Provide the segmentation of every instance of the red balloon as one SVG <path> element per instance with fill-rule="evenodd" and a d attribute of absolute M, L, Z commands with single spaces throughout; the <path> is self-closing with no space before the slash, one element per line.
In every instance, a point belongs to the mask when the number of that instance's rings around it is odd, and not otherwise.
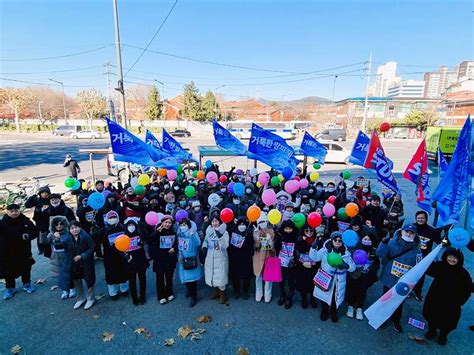
<path fill-rule="evenodd" d="M 390 123 L 386 122 L 383 122 L 380 126 L 380 130 L 381 132 L 385 132 L 389 131 L 391 127 Z"/>
<path fill-rule="evenodd" d="M 227 181 L 227 176 L 223 175 L 222 174 L 219 178 L 219 180 L 222 184 L 223 183 Z"/>
<path fill-rule="evenodd" d="M 299 181 L 302 179 L 298 176 L 296 176 L 295 175 L 294 180 Z"/>
<path fill-rule="evenodd" d="M 231 222 L 233 220 L 234 216 L 234 212 L 229 208 L 225 208 L 221 211 L 220 215 L 222 222 L 227 223 Z"/>
<path fill-rule="evenodd" d="M 329 196 L 329 198 L 327 200 L 328 203 L 333 204 L 336 202 L 336 196 Z"/>
<path fill-rule="evenodd" d="M 307 220 L 307 222 L 310 227 L 315 228 L 321 225 L 322 221 L 322 218 L 320 214 L 316 212 L 312 212 L 308 215 Z"/>

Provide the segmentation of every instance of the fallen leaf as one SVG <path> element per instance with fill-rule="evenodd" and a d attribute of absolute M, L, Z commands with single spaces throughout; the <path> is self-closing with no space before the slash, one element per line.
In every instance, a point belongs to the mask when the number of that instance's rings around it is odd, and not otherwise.
<path fill-rule="evenodd" d="M 103 342 L 109 342 L 113 339 L 114 335 L 112 332 L 107 332 L 109 331 L 102 333 L 103 338 Z"/>
<path fill-rule="evenodd" d="M 51 287 L 50 290 L 53 291 L 59 288 L 59 286 L 55 285 Z"/>
<path fill-rule="evenodd" d="M 146 339 L 149 339 L 151 337 L 151 333 L 150 332 L 147 328 L 144 327 L 140 327 L 134 330 L 135 335 L 136 334 L 143 334 Z"/>
<path fill-rule="evenodd" d="M 248 349 L 247 348 L 239 347 L 237 351 L 237 355 L 249 355 L 250 353 Z"/>
<path fill-rule="evenodd" d="M 228 328 L 228 327 L 232 326 L 228 323 L 225 323 L 224 326 Z"/>
<path fill-rule="evenodd" d="M 94 320 L 98 320 L 100 317 L 100 315 L 99 314 L 96 314 L 92 315 L 92 317 Z"/>
<path fill-rule="evenodd" d="M 15 346 L 11 347 L 10 352 L 13 354 L 17 354 L 21 352 L 22 351 L 22 347 L 18 345 L 13 345 Z"/>
<path fill-rule="evenodd" d="M 36 284 L 45 284 L 47 282 L 47 278 L 40 278 L 36 280 L 35 283 Z"/>
<path fill-rule="evenodd" d="M 184 326 L 179 328 L 178 331 L 178 336 L 182 337 L 184 339 L 190 335 L 188 334 L 191 334 L 193 330 L 187 325 Z"/>
<path fill-rule="evenodd" d="M 95 300 L 98 301 L 99 301 L 105 297 L 105 294 L 101 293 L 101 294 L 95 296 Z"/>
<path fill-rule="evenodd" d="M 207 315 L 203 315 L 203 316 L 198 317 L 197 321 L 200 323 L 209 323 L 211 320 L 212 319 L 211 316 Z"/>
<path fill-rule="evenodd" d="M 175 342 L 174 338 L 168 338 L 170 339 L 165 339 L 164 344 L 166 346 L 172 346 L 176 343 Z"/>

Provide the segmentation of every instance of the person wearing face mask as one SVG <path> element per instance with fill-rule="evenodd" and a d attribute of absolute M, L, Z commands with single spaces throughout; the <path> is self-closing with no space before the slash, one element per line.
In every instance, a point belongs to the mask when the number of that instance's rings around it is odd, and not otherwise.
<path fill-rule="evenodd" d="M 300 292 L 302 300 L 301 305 L 303 309 L 308 308 L 308 293 L 312 308 L 317 308 L 316 300 L 313 296 L 312 293 L 314 286 L 313 279 L 316 272 L 316 262 L 309 257 L 309 252 L 312 245 L 316 238 L 315 231 L 309 225 L 305 225 L 302 229 L 302 235 L 296 240 L 296 248 L 297 256 L 295 276 L 296 282 L 296 289 Z"/>
<path fill-rule="evenodd" d="M 92 235 L 94 231 L 103 227 L 103 222 L 104 218 L 101 210 L 95 210 L 88 205 L 88 199 L 86 195 L 82 195 L 79 197 L 79 201 L 76 213 L 80 223 L 83 230 L 90 235 Z M 95 256 L 98 258 L 102 258 L 103 256 L 100 240 L 95 239 L 94 242 L 96 246 Z"/>
<path fill-rule="evenodd" d="M 284 210 L 282 214 L 282 221 L 289 221 L 294 215 L 294 203 L 292 202 L 287 202 Z"/>
<path fill-rule="evenodd" d="M 361 207 L 365 207 L 367 205 L 367 201 L 369 201 L 370 200 L 372 196 L 371 192 L 370 181 L 369 184 L 366 186 L 359 186 L 356 193 L 356 197 L 358 201 L 358 203 Z"/>
<path fill-rule="evenodd" d="M 419 262 L 422 258 L 422 254 L 418 244 L 417 231 L 415 226 L 411 224 L 407 224 L 400 229 L 396 231 L 393 238 L 388 237 L 384 238 L 377 248 L 376 255 L 381 258 L 382 268 L 380 276 L 380 280 L 383 286 L 383 290 L 384 294 L 392 288 L 404 274 Z M 396 332 L 401 333 L 402 329 L 400 322 L 403 310 L 403 302 L 393 314 L 390 319 Z"/>
<path fill-rule="evenodd" d="M 328 274 L 332 276 L 332 280 L 327 291 L 315 286 L 313 295 L 322 301 L 320 319 L 325 322 L 330 314 L 332 322 L 338 322 L 337 310 L 344 301 L 346 285 L 346 273 L 355 271 L 356 267 L 350 253 L 344 245 L 342 239 L 342 234 L 339 232 L 333 232 L 328 240 L 320 250 L 316 250 L 317 243 L 314 242 L 309 254 L 310 258 L 314 261 L 321 262 L 321 269 Z M 342 263 L 336 267 L 331 266 L 328 261 L 328 254 L 332 252 L 339 254 L 342 259 Z"/>
<path fill-rule="evenodd" d="M 255 188 L 254 184 L 250 183 L 246 183 L 245 186 L 245 193 L 244 197 L 248 206 L 250 206 L 256 203 L 257 203 L 257 195 L 255 192 Z"/>
<path fill-rule="evenodd" d="M 366 224 L 364 224 L 362 218 L 359 216 L 355 216 L 351 221 L 349 228 L 356 232 L 360 241 L 364 236 L 369 235 L 374 241 L 376 238 L 376 231 L 375 227 L 370 227 Z M 373 246 L 375 247 L 375 243 Z"/>
<path fill-rule="evenodd" d="M 254 242 L 252 234 L 252 229 L 248 227 L 246 217 L 238 217 L 236 223 L 229 227 L 230 240 L 230 244 L 228 249 L 230 277 L 232 281 L 233 290 L 234 294 L 234 298 L 238 299 L 241 295 L 246 300 L 250 297 L 249 294 L 250 281 L 253 275 L 253 265 L 252 258 L 254 251 Z"/>
<path fill-rule="evenodd" d="M 125 220 L 125 210 L 122 206 L 120 202 L 121 197 L 118 193 L 114 192 L 111 192 L 106 198 L 105 204 L 104 205 L 100 210 L 102 216 L 103 216 L 105 222 L 105 217 L 108 212 L 110 211 L 114 211 L 118 214 L 120 222 Z M 102 223 L 98 225 L 102 226 L 104 224 Z"/>
<path fill-rule="evenodd" d="M 310 209 L 313 210 L 315 209 L 317 205 L 316 194 L 316 190 L 315 186 L 312 185 L 314 184 L 310 184 L 307 191 L 308 191 L 308 197 L 309 201 Z"/>
<path fill-rule="evenodd" d="M 180 209 L 187 210 L 189 209 L 189 206 L 185 196 L 180 196 L 178 201 L 178 205 Z"/>
<path fill-rule="evenodd" d="M 206 214 L 205 211 L 202 210 L 202 206 L 199 200 L 198 200 L 193 201 L 191 205 L 191 209 L 188 213 L 190 221 L 191 219 L 196 224 L 197 232 L 200 238 L 202 239 L 204 231 L 203 232 L 204 218 Z"/>
<path fill-rule="evenodd" d="M 254 248 L 253 261 L 253 271 L 256 278 L 255 280 L 256 284 L 256 293 L 255 298 L 257 302 L 261 302 L 263 297 L 266 303 L 270 303 L 272 299 L 272 282 L 263 281 L 263 275 L 266 259 L 275 255 L 275 248 L 274 244 L 275 240 L 275 234 L 273 229 L 269 224 L 267 214 L 262 213 L 257 221 L 257 225 L 252 227 L 253 229 Z"/>
<path fill-rule="evenodd" d="M 395 230 L 399 229 L 402 224 L 404 220 L 400 221 L 400 217 L 404 216 L 404 207 L 401 198 L 400 194 L 397 194 L 393 196 L 384 196 L 383 203 L 386 207 L 388 211 L 387 221 L 388 219 L 387 229 L 392 237 L 395 231 Z"/>
<path fill-rule="evenodd" d="M 5 278 L 5 290 L 3 297 L 5 301 L 13 297 L 15 293 L 15 279 L 21 276 L 23 284 L 23 289 L 29 294 L 33 293 L 35 290 L 31 283 L 31 270 L 32 266 L 35 262 L 32 257 L 31 248 L 31 241 L 38 237 L 38 230 L 30 219 L 20 212 L 20 206 L 16 204 L 9 204 L 6 209 L 6 213 L 0 221 L 0 278 Z"/>
<path fill-rule="evenodd" d="M 185 284 L 186 290 L 186 297 L 190 298 L 189 307 L 194 307 L 197 302 L 197 283 L 202 278 L 203 274 L 202 266 L 199 262 L 199 252 L 201 244 L 201 241 L 196 230 L 189 219 L 185 218 L 179 222 L 177 233 L 178 239 L 178 274 L 181 283 Z"/>
<path fill-rule="evenodd" d="M 98 192 L 102 193 L 103 192 L 105 187 L 104 185 L 104 181 L 102 180 L 97 180 L 95 183 L 95 191 Z"/>
<path fill-rule="evenodd" d="M 363 309 L 366 297 L 367 291 L 372 285 L 376 283 L 378 279 L 377 272 L 380 266 L 380 261 L 376 254 L 376 251 L 373 245 L 374 236 L 367 234 L 360 238 L 360 242 L 352 249 L 352 253 L 357 250 L 362 250 L 367 253 L 368 257 L 367 262 L 361 265 L 357 265 L 357 268 L 355 272 L 349 274 L 347 279 L 346 298 L 348 305 L 348 309 L 346 315 L 350 318 L 354 318 L 354 312 L 357 320 L 363 320 Z"/>
<path fill-rule="evenodd" d="M 291 202 L 291 195 L 284 191 L 279 191 L 276 195 L 277 202 L 276 207 L 282 214 L 285 209 L 287 203 L 290 202 Z"/>
<path fill-rule="evenodd" d="M 52 245 L 52 254 L 50 260 L 50 275 L 53 281 L 54 285 L 58 286 L 62 290 L 61 299 L 74 298 L 76 294 L 68 273 L 64 274 L 61 274 L 61 270 L 65 261 L 65 251 L 64 247 L 56 246 L 57 245 L 62 245 L 69 234 L 69 224 L 66 218 L 62 216 L 51 217 L 50 228 L 50 232 L 48 235 L 48 239 Z"/>
<path fill-rule="evenodd" d="M 105 277 L 108 289 L 109 296 L 113 300 L 119 299 L 120 295 L 127 297 L 129 288 L 128 284 L 127 263 L 120 251 L 116 249 L 114 242 L 117 237 L 125 233 L 125 227 L 120 223 L 118 214 L 113 211 L 109 211 L 105 217 L 106 222 L 104 227 L 96 231 L 93 235 L 93 240 L 100 240 L 103 248 L 103 260 L 105 272 Z"/>
<path fill-rule="evenodd" d="M 158 182 L 154 182 L 150 187 L 150 191 L 148 195 L 147 194 L 147 198 L 148 200 L 152 199 L 150 197 L 151 194 L 159 194 L 160 190 L 160 188 Z"/>
<path fill-rule="evenodd" d="M 333 182 L 328 182 L 328 183 L 325 190 L 324 195 L 324 201 L 326 202 L 329 197 L 332 196 L 336 196 L 336 192 L 335 185 Z"/>
<path fill-rule="evenodd" d="M 292 307 L 295 288 L 295 269 L 296 257 L 295 246 L 298 236 L 298 231 L 291 220 L 285 220 L 278 229 L 275 245 L 275 251 L 281 261 L 282 277 L 282 282 L 279 283 L 280 289 L 280 297 L 278 301 L 278 305 L 284 305 L 286 310 Z"/>
<path fill-rule="evenodd" d="M 343 181 L 342 181 L 338 183 L 336 190 L 336 200 L 335 204 L 336 210 L 342 207 L 346 207 L 344 206 L 349 202 L 347 198 L 347 187 L 345 182 Z"/>
<path fill-rule="evenodd" d="M 430 340 L 438 336 L 438 344 L 446 346 L 448 334 L 452 331 L 456 329 L 461 315 L 461 308 L 469 299 L 471 292 L 472 284 L 472 280 L 468 271 L 463 267 L 464 257 L 460 250 L 449 247 L 444 252 L 440 261 L 433 263 L 427 271 L 427 275 L 433 277 L 433 281 L 428 291 L 423 307 L 423 316 L 428 323 L 428 330 L 425 335 L 426 339 Z"/>
<path fill-rule="evenodd" d="M 387 229 L 388 221 L 387 211 L 380 206 L 380 197 L 375 195 L 374 195 L 364 208 L 361 209 L 360 215 L 368 225 L 370 227 L 375 227 L 377 234 L 377 238 L 374 246 L 377 247 L 381 239 L 385 237 L 387 233 Z"/>
<path fill-rule="evenodd" d="M 145 214 L 145 209 L 142 204 L 142 200 L 146 197 L 146 191 L 143 195 L 137 196 L 134 191 L 134 189 L 130 186 L 125 187 L 125 195 L 122 199 L 125 211 L 125 218 L 136 217 L 142 219 Z"/>
<path fill-rule="evenodd" d="M 232 202 L 226 205 L 226 207 L 231 208 L 234 213 L 235 218 L 241 217 L 245 217 L 247 209 L 248 209 L 248 205 L 242 201 L 242 199 L 232 194 L 230 198 Z"/>
<path fill-rule="evenodd" d="M 299 197 L 297 197 L 295 205 L 299 210 L 299 212 L 303 213 L 307 215 L 311 210 L 310 200 L 309 197 L 308 190 L 305 189 L 300 191 Z"/>
<path fill-rule="evenodd" d="M 209 295 L 209 299 L 214 299 L 218 298 L 221 304 L 225 304 L 226 300 L 225 290 L 228 283 L 228 277 L 229 263 L 227 250 L 229 246 L 229 236 L 226 224 L 221 221 L 219 217 L 216 215 L 211 218 L 210 223 L 206 230 L 205 237 L 202 244 L 202 249 L 205 256 L 204 267 L 205 277 L 205 281 L 207 285 L 213 288 L 213 292 Z"/>
<path fill-rule="evenodd" d="M 166 214 L 174 215 L 177 209 L 176 198 L 176 197 L 172 189 L 167 189 L 169 190 L 165 190 L 163 197 L 164 202 L 163 204 L 163 208 L 162 212 Z"/>
<path fill-rule="evenodd" d="M 141 237 L 142 232 L 139 227 L 139 221 L 135 218 L 129 218 L 124 222 L 125 230 L 125 234 L 131 239 L 131 244 L 124 256 L 127 262 L 126 267 L 130 292 L 133 304 L 136 306 L 145 304 L 146 300 L 146 272 L 149 265 L 144 248 L 144 238 Z M 139 298 L 137 292 L 137 286 L 136 281 L 138 276 L 139 282 Z"/>
<path fill-rule="evenodd" d="M 314 197 L 316 201 L 316 204 L 322 206 L 325 204 L 325 194 L 323 182 L 319 181 L 315 184 L 315 193 Z"/>
<path fill-rule="evenodd" d="M 37 239 L 37 243 L 38 251 L 40 255 L 44 253 L 45 248 L 49 253 L 50 249 L 46 243 L 47 241 L 47 235 L 49 232 L 49 219 L 50 215 L 49 210 L 50 202 L 49 197 L 51 193 L 50 188 L 47 186 L 40 187 L 37 195 L 33 195 L 29 197 L 25 203 L 25 208 L 34 208 L 33 216 L 33 220 L 38 228 L 39 234 Z M 40 243 L 41 240 L 45 243 Z"/>

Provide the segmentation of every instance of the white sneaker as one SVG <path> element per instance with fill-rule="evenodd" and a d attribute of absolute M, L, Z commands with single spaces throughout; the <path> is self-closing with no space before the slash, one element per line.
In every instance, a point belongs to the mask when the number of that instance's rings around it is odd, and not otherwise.
<path fill-rule="evenodd" d="M 346 312 L 347 317 L 352 318 L 354 317 L 354 308 L 352 306 L 348 306 L 347 314 Z"/>
<path fill-rule="evenodd" d="M 80 308 L 86 301 L 86 299 L 83 299 L 79 300 L 75 303 L 73 308 L 76 310 Z"/>
<path fill-rule="evenodd" d="M 77 296 L 77 293 L 75 289 L 71 289 L 70 288 L 69 293 L 68 297 L 70 298 L 73 298 Z"/>
<path fill-rule="evenodd" d="M 69 292 L 67 291 L 62 291 L 61 295 L 61 299 L 63 299 L 63 300 L 68 298 L 69 294 Z"/>
<path fill-rule="evenodd" d="M 255 298 L 256 302 L 261 302 L 262 298 L 263 298 L 263 294 L 261 293 L 256 293 Z"/>
<path fill-rule="evenodd" d="M 160 305 L 161 303 L 162 305 L 167 303 L 167 301 L 164 297 L 163 299 L 160 299 L 159 301 Z"/>
<path fill-rule="evenodd" d="M 93 305 L 95 301 L 94 302 L 94 298 L 93 300 L 87 300 L 86 305 L 85 303 L 84 309 L 86 310 L 90 309 Z"/>
<path fill-rule="evenodd" d="M 173 300 L 174 300 L 175 296 L 174 298 L 174 295 L 170 295 L 167 299 L 168 302 L 169 300 L 169 302 Z"/>
<path fill-rule="evenodd" d="M 357 308 L 356 311 L 356 319 L 359 320 L 363 320 L 364 318 L 363 313 L 361 308 Z"/>
<path fill-rule="evenodd" d="M 265 295 L 265 303 L 267 303 L 267 304 L 271 302 L 272 298 L 272 296 L 270 295 Z"/>

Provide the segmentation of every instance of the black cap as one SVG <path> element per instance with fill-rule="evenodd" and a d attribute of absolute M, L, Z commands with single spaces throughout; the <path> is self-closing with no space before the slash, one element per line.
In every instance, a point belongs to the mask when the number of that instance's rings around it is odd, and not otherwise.
<path fill-rule="evenodd" d="M 57 193 L 52 193 L 54 194 L 50 194 L 49 199 L 51 199 L 56 198 L 61 199 L 61 195 Z"/>
<path fill-rule="evenodd" d="M 14 203 L 10 204 L 5 208 L 8 210 L 19 210 L 20 208 L 21 207 L 17 204 Z"/>

